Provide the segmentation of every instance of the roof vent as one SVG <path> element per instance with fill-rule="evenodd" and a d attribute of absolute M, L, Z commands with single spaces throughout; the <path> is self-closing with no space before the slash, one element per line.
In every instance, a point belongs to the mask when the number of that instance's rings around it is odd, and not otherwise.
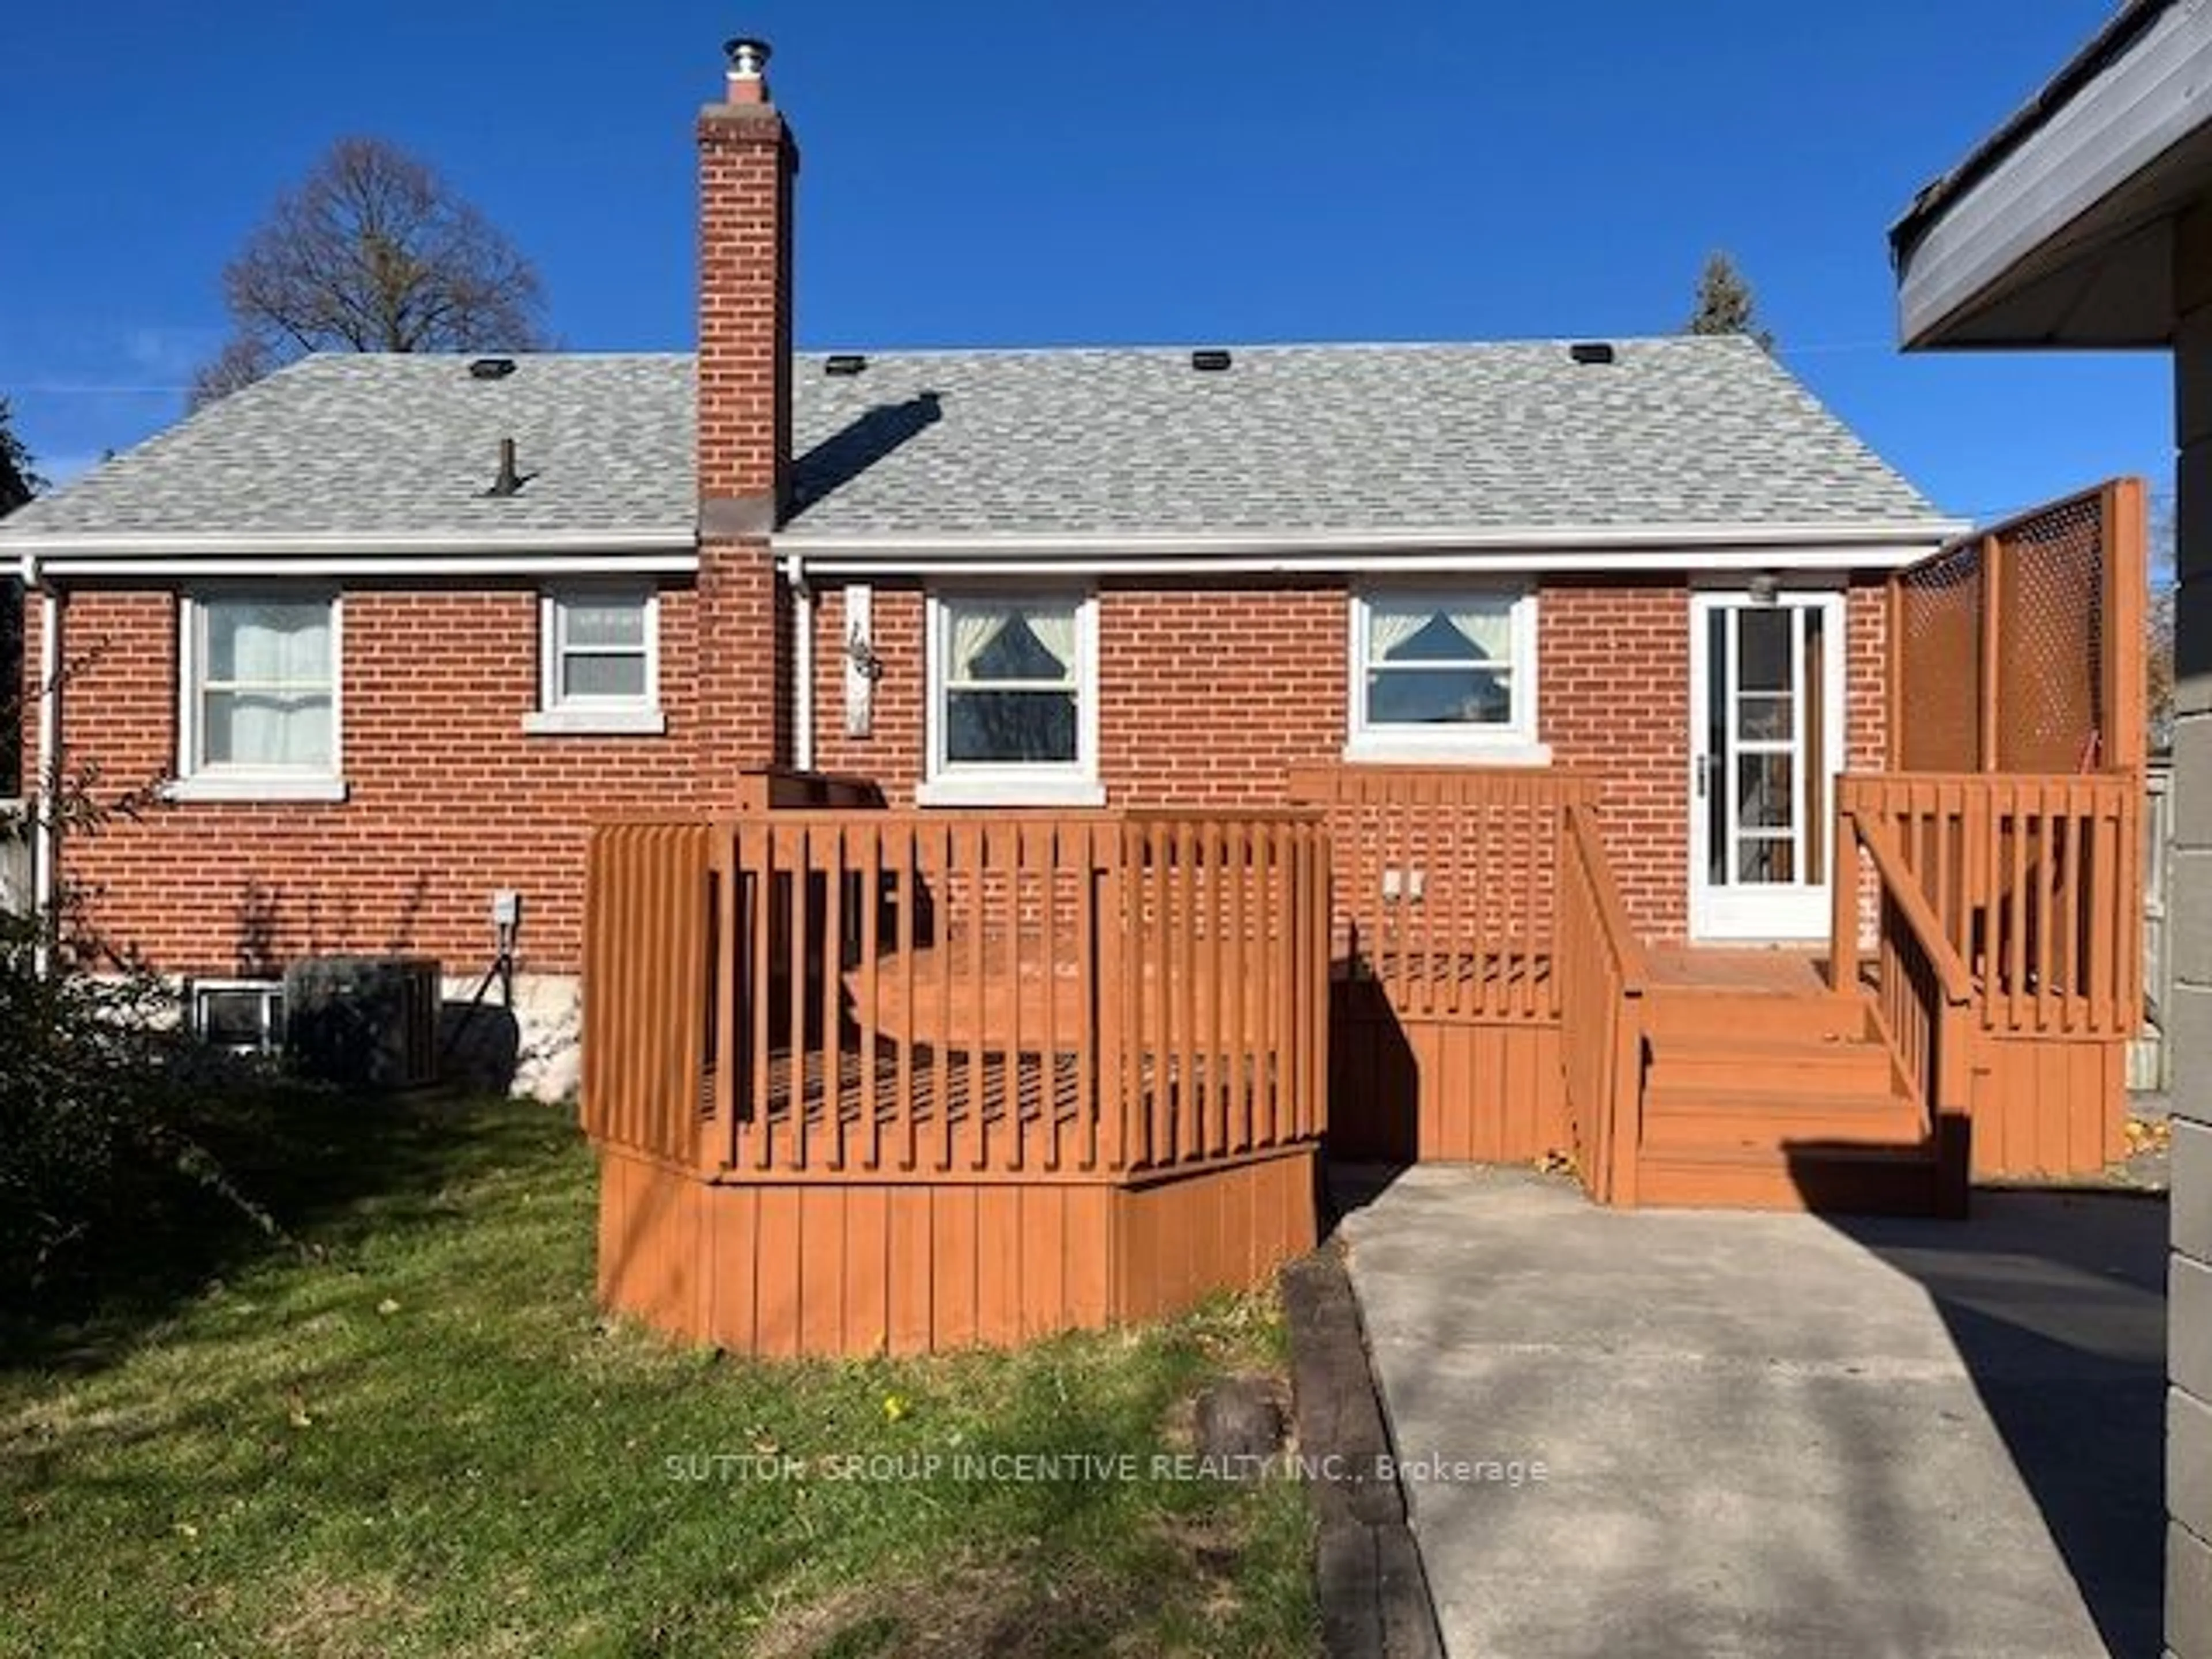
<path fill-rule="evenodd" d="M 513 374 L 517 367 L 512 357 L 480 357 L 471 361 L 467 368 L 471 378 L 479 380 L 495 380 L 503 379 Z"/>
<path fill-rule="evenodd" d="M 1570 355 L 1574 362 L 1583 365 L 1611 365 L 1616 362 L 1615 347 L 1609 342 L 1576 342 L 1570 346 Z"/>
<path fill-rule="evenodd" d="M 1209 348 L 1195 349 L 1191 353 L 1191 367 L 1196 371 L 1211 373 L 1228 370 L 1233 362 L 1231 353 L 1224 349 Z"/>
<path fill-rule="evenodd" d="M 830 355 L 824 362 L 823 371 L 829 376 L 850 377 L 861 374 L 867 366 L 867 358 L 862 354 L 841 353 Z"/>

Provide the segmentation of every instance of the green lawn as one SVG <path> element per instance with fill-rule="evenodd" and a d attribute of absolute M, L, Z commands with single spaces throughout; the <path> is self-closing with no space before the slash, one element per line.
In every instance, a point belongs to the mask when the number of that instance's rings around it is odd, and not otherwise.
<path fill-rule="evenodd" d="M 10 1328 L 0 1379 L 0 1655 L 769 1654 L 776 1656 L 1314 1653 L 1304 1494 L 1295 1484 L 1152 1479 L 1152 1454 L 1181 1448 L 1188 1400 L 1214 1375 L 1283 1368 L 1279 1314 L 1263 1298 L 1218 1305 L 1175 1326 L 930 1361 L 771 1365 L 679 1350 L 599 1317 L 591 1300 L 592 1160 L 568 1118 L 516 1104 L 321 1102 L 296 1108 L 240 1178 L 265 1193 L 295 1240 L 229 1254 L 216 1280 L 183 1248 L 149 1240 L 179 1288 L 75 1329 Z M 1139 1480 L 966 1478 L 1022 1452 L 1133 1456 Z M 845 1461 L 865 1454 L 908 1461 L 855 1472 Z"/>

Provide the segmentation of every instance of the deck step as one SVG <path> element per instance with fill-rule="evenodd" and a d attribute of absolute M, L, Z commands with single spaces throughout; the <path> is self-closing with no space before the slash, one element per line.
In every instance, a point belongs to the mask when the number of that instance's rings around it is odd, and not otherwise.
<path fill-rule="evenodd" d="M 1869 1036 L 1869 1018 L 1864 1003 L 1857 997 L 1838 997 L 1825 994 L 1782 994 L 1698 988 L 1667 988 L 1652 989 L 1646 997 L 1646 1027 L 1655 1042 L 1664 1037 L 1718 1037 L 1757 1040 L 1820 1039 L 1836 1037 L 1855 1040 Z"/>
<path fill-rule="evenodd" d="M 1653 1036 L 1649 1085 L 1654 1091 L 1762 1091 L 1773 1097 L 1809 1091 L 1816 1092 L 1865 1091 L 1887 1094 L 1891 1087 L 1891 1061 L 1884 1044 L 1843 1035 L 1783 1036 L 1676 1032 Z"/>
<path fill-rule="evenodd" d="M 1899 1151 L 1885 1148 L 1826 1146 L 1793 1152 L 1646 1147 L 1638 1163 L 1638 1203 L 1650 1207 L 1701 1207 L 1927 1216 L 1938 1212 L 1939 1183 L 1936 1158 L 1925 1151 Z"/>
<path fill-rule="evenodd" d="M 1844 1144 L 1873 1147 L 1917 1148 L 1926 1135 L 1923 1116 L 1911 1103 L 1883 1089 L 1837 1087 L 1777 1089 L 1759 1084 L 1723 1088 L 1706 1083 L 1687 1085 L 1660 1082 L 1656 1070 L 1644 1102 L 1645 1146 L 1687 1150 L 1759 1150 L 1779 1152 L 1793 1144 Z"/>

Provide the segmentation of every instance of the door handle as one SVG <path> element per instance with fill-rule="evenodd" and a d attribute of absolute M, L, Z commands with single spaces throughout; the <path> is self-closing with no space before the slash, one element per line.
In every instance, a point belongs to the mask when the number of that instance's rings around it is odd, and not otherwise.
<path fill-rule="evenodd" d="M 1710 756 L 1701 753 L 1695 757 L 1695 773 L 1694 786 L 1697 797 L 1701 799 L 1707 796 Z"/>

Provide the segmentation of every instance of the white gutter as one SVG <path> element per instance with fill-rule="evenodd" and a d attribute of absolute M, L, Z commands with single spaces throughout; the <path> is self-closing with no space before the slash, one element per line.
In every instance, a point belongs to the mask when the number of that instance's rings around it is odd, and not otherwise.
<path fill-rule="evenodd" d="M 793 759 L 796 770 L 812 771 L 815 762 L 814 720 L 814 600 L 801 554 L 794 551 L 785 556 L 784 574 L 794 592 L 796 605 L 794 621 Z"/>
<path fill-rule="evenodd" d="M 34 969 L 43 976 L 50 966 L 58 883 L 54 837 L 55 805 L 51 791 L 60 777 L 58 753 L 61 666 L 61 610 L 58 594 L 51 586 L 37 586 L 38 569 L 34 559 L 27 554 L 22 565 L 27 587 L 40 594 L 40 643 L 38 738 L 39 787 L 33 799 L 33 894 L 38 915 L 39 942 L 34 953 Z"/>
<path fill-rule="evenodd" d="M 696 555 L 696 526 L 688 521 L 680 526 L 649 529 L 536 530 L 520 528 L 418 532 L 304 531 L 274 532 L 64 532 L 0 531 L 0 554 L 11 550 L 72 558 L 140 557 L 178 558 L 207 555 L 250 559 L 328 556 L 473 556 L 500 553 L 559 556 L 685 552 Z"/>
<path fill-rule="evenodd" d="M 1916 541 L 1815 547 L 1783 545 L 1745 548 L 1484 552 L 1472 550 L 1424 554 L 1305 554 L 1161 556 L 1132 553 L 1063 552 L 1039 556 L 1014 550 L 990 557 L 951 552 L 893 550 L 829 553 L 810 546 L 807 562 L 815 574 L 857 578 L 936 574 L 957 576 L 1083 574 L 1194 577 L 1246 577 L 1365 574 L 1563 573 L 1567 574 L 1877 570 L 1902 568 L 1928 556 L 1950 538 L 1932 529 Z"/>
<path fill-rule="evenodd" d="M 781 532 L 774 543 L 818 563 L 830 557 L 999 558 L 1121 560 L 1265 560 L 1271 568 L 1346 568 L 1348 561 L 1389 555 L 1573 551 L 1583 554 L 1753 548 L 1771 556 L 1784 550 L 1931 545 L 1972 529 L 1964 520 L 1914 519 L 1868 522 L 1448 528 L 1347 531 L 1311 530 L 1168 532 L 981 532 L 947 535 Z"/>
<path fill-rule="evenodd" d="M 266 556 L 242 557 L 198 555 L 136 556 L 46 555 L 44 564 L 53 574 L 78 579 L 231 577 L 494 577 L 557 574 L 688 574 L 696 573 L 699 562 L 696 550 L 665 553 L 541 555 L 532 554 Z"/>

